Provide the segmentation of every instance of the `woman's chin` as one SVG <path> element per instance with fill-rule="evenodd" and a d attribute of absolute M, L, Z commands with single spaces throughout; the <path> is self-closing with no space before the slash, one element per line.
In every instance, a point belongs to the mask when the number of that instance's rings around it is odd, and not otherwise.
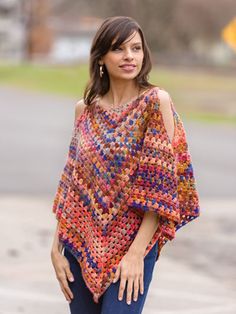
<path fill-rule="evenodd" d="M 139 74 L 137 73 L 127 73 L 125 74 L 113 76 L 110 77 L 113 78 L 116 80 L 130 80 L 135 79 L 135 77 Z"/>

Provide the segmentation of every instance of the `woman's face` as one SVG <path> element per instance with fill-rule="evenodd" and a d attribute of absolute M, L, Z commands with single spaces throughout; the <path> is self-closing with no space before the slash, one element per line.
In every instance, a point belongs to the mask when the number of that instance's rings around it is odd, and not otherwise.
<path fill-rule="evenodd" d="M 123 42 L 119 47 L 114 50 L 109 50 L 101 59 L 105 65 L 109 75 L 109 79 L 123 79 L 127 80 L 134 79 L 139 73 L 141 69 L 144 55 L 142 45 L 142 41 L 139 33 L 137 31 L 134 36 L 134 33 Z M 112 44 L 116 41 L 113 40 Z"/>

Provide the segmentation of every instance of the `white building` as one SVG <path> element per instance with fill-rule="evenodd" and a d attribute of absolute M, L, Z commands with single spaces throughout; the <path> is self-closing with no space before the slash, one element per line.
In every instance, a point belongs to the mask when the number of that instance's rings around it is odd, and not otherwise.
<path fill-rule="evenodd" d="M 95 17 L 84 17 L 73 19 L 68 20 L 64 16 L 63 20 L 59 17 L 56 16 L 51 18 L 51 27 L 54 33 L 54 39 L 51 51 L 49 55 L 51 62 L 62 63 L 72 62 L 77 61 L 88 61 L 90 47 L 95 33 L 102 20 Z"/>
<path fill-rule="evenodd" d="M 22 12 L 21 1 L 17 0 L 0 0 L 0 60 L 8 60 L 17 61 L 21 60 L 24 56 L 25 36 L 26 38 L 24 22 Z"/>
<path fill-rule="evenodd" d="M 0 0 L 0 62 L 4 64 L 4 61 L 19 62 L 25 59 L 29 59 L 36 62 L 57 63 L 69 63 L 74 62 L 87 61 L 92 39 L 102 19 L 88 16 L 80 16 L 78 8 L 72 15 L 70 11 L 65 13 L 58 2 L 48 2 L 44 0 Z M 48 34 L 48 42 L 44 43 Z"/>

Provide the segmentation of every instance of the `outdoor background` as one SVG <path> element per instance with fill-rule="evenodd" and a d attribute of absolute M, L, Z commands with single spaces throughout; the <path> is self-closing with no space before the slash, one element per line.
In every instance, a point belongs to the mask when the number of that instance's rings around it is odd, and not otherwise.
<path fill-rule="evenodd" d="M 184 123 L 200 198 L 201 216 L 178 231 L 174 240 L 166 244 L 156 266 L 143 314 L 236 314 L 236 172 L 236 19 L 236 0 L 111 0 L 73 0 L 28 0 L 0 0 L 0 136 L 1 140 L 0 189 L 0 234 L 2 246 L 0 253 L 0 314 L 14 314 L 18 313 L 33 314 L 58 314 L 69 313 L 69 309 L 55 276 L 50 257 L 50 253 L 56 222 L 52 209 L 52 204 L 60 176 L 66 160 L 73 125 L 75 104 L 81 97 L 88 78 L 88 62 L 91 40 L 105 17 L 117 15 L 125 15 L 133 17 L 141 24 L 152 52 L 153 64 L 150 81 L 168 91 Z"/>

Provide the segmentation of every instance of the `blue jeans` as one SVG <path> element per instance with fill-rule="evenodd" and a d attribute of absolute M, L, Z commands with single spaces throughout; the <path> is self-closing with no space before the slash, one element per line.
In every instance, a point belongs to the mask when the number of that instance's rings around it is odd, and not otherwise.
<path fill-rule="evenodd" d="M 71 271 L 74 277 L 74 282 L 68 282 L 69 286 L 73 293 L 74 297 L 69 305 L 71 314 L 128 314 L 133 313 L 138 314 L 142 313 L 149 286 L 152 279 L 154 266 L 155 266 L 158 248 L 158 243 L 157 241 L 153 247 L 144 259 L 144 294 L 142 295 L 139 293 L 137 301 L 133 301 L 131 296 L 131 303 L 129 306 L 126 301 L 127 291 L 125 287 L 122 301 L 118 301 L 118 294 L 120 282 L 120 278 L 116 283 L 111 283 L 111 284 L 104 293 L 99 299 L 99 303 L 95 303 L 93 300 L 92 293 L 87 287 L 84 281 L 81 273 L 81 269 L 79 264 L 73 255 L 65 248 L 64 251 L 64 256 L 68 259 L 70 266 Z"/>

